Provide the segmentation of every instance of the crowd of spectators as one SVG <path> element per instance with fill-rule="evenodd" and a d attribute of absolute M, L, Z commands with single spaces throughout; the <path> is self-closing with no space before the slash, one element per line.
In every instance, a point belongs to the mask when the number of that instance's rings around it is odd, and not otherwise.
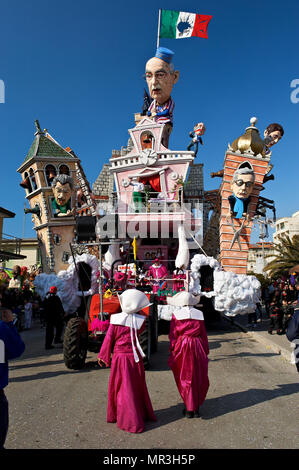
<path fill-rule="evenodd" d="M 276 281 L 263 290 L 262 297 L 265 308 L 266 315 L 270 318 L 270 323 L 268 331 L 269 335 L 275 332 L 279 335 L 285 334 L 289 323 L 294 312 L 294 308 L 298 301 L 299 293 L 299 283 L 293 285 L 288 282 Z"/>
<path fill-rule="evenodd" d="M 41 304 L 41 299 L 31 290 L 29 286 L 25 285 L 23 289 L 13 288 L 9 288 L 7 284 L 3 283 L 0 286 L 0 298 L 3 306 L 11 310 L 16 320 L 16 326 L 19 331 L 31 329 L 32 325 L 32 322 L 35 318 L 39 318 L 41 322 L 43 322 Z"/>

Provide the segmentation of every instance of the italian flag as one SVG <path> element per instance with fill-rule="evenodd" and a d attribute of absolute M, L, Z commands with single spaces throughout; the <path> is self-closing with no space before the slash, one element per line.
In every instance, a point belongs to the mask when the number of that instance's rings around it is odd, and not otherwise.
<path fill-rule="evenodd" d="M 211 15 L 201 15 L 194 13 L 174 11 L 175 10 L 161 10 L 160 29 L 159 38 L 173 38 L 177 39 L 182 38 L 195 37 L 208 38 L 207 33 L 207 28 L 208 24 L 212 17 Z"/>

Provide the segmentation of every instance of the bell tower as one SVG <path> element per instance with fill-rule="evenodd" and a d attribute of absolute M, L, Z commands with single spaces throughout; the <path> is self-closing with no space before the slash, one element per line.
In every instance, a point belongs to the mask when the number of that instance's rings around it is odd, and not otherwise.
<path fill-rule="evenodd" d="M 22 164 L 16 171 L 21 174 L 22 180 L 20 184 L 25 190 L 25 197 L 31 208 L 25 209 L 25 213 L 31 213 L 40 248 L 43 270 L 47 273 L 56 273 L 69 267 L 67 262 L 70 255 L 69 243 L 73 241 L 75 225 L 76 190 L 79 186 L 76 177 L 77 168 L 80 162 L 78 157 L 64 149 L 48 134 L 46 130 L 42 131 L 37 120 L 35 122 L 36 131 L 34 135 L 34 140 Z M 62 188 L 62 194 L 69 190 L 67 205 L 59 206 L 55 198 L 52 183 L 61 178 L 62 184 L 55 183 Z M 61 208 L 60 212 L 57 207 Z"/>
<path fill-rule="evenodd" d="M 264 142 L 260 136 L 259 132 L 255 125 L 257 120 L 256 118 L 251 118 L 250 124 L 245 133 L 235 140 L 226 152 L 224 162 L 222 183 L 220 188 L 221 206 L 219 232 L 220 230 L 220 259 L 222 267 L 226 271 L 232 271 L 238 274 L 247 274 L 247 262 L 251 231 L 253 222 L 252 220 L 256 212 L 260 191 L 264 189 L 262 185 L 265 181 L 265 175 L 271 170 L 270 159 L 270 154 L 266 154 Z M 247 169 L 254 172 L 253 183 L 250 196 L 246 201 L 246 206 L 249 201 L 247 214 L 237 219 L 236 213 L 231 211 L 230 200 L 232 197 L 232 186 L 233 180 L 236 170 L 241 170 L 237 183 L 242 186 L 242 184 L 250 184 L 250 181 L 244 182 L 241 173 L 245 173 Z M 239 204 L 241 198 L 237 198 Z"/>

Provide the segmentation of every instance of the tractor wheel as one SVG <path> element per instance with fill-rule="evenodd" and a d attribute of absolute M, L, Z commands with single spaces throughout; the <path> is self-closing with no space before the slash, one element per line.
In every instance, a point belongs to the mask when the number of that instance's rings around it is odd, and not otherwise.
<path fill-rule="evenodd" d="M 155 300 L 155 296 L 153 294 L 150 299 L 150 301 L 154 304 L 150 306 L 149 311 L 149 317 L 151 325 L 151 352 L 153 353 L 157 351 L 158 343 L 158 319 L 157 304 Z"/>
<path fill-rule="evenodd" d="M 150 365 L 151 347 L 151 323 L 149 318 L 147 316 L 146 321 L 146 325 L 144 330 L 141 334 L 139 338 L 139 342 L 142 349 L 145 355 L 143 359 L 144 367 L 145 369 L 149 369 Z"/>
<path fill-rule="evenodd" d="M 64 336 L 63 347 L 64 361 L 67 368 L 72 369 L 80 369 L 84 368 L 87 351 L 88 330 L 86 322 L 80 317 L 76 317 L 70 319 L 66 326 Z"/>

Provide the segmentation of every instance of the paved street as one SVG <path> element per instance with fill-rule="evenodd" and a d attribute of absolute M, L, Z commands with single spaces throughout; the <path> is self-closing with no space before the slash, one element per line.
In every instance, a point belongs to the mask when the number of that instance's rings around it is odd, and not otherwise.
<path fill-rule="evenodd" d="M 10 363 L 10 383 L 6 390 L 10 405 L 10 426 L 6 444 L 6 449 L 204 449 L 298 449 L 298 431 L 299 413 L 298 406 L 299 378 L 296 368 L 281 356 L 225 320 L 208 329 L 210 352 L 209 372 L 210 386 L 207 398 L 202 408 L 202 418 L 189 420 L 182 417 L 183 406 L 172 375 L 167 366 L 168 348 L 168 336 L 159 336 L 159 351 L 153 355 L 151 370 L 146 372 L 147 384 L 158 422 L 148 424 L 144 433 L 135 435 L 119 430 L 115 424 L 106 424 L 106 409 L 109 369 L 100 369 L 96 363 L 96 354 L 89 352 L 85 369 L 80 371 L 68 370 L 64 365 L 61 346 L 49 351 L 44 350 L 44 331 L 37 322 L 32 330 L 22 332 L 27 349 L 21 358 Z"/>

